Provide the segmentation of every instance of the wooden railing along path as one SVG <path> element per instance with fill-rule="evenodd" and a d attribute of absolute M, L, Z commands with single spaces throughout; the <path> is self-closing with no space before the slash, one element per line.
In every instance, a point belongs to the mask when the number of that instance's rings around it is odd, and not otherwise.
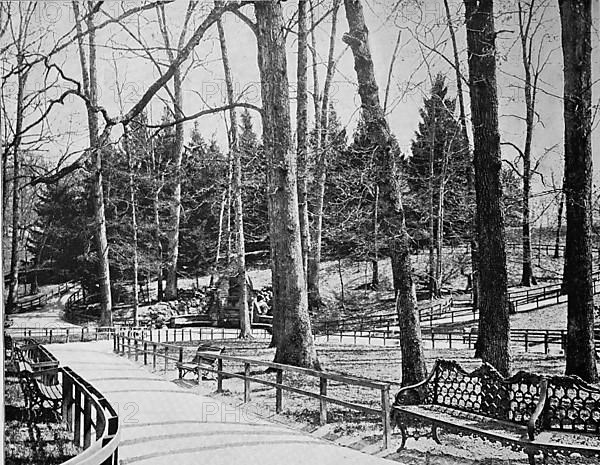
<path fill-rule="evenodd" d="M 120 425 L 117 411 L 103 395 L 91 384 L 67 366 L 59 367 L 59 362 L 50 351 L 29 339 L 22 349 L 25 355 L 31 363 L 46 369 L 48 373 L 42 380 L 54 385 L 59 384 L 62 389 L 62 399 L 61 412 L 62 420 L 73 433 L 73 444 L 84 450 L 61 465 L 118 465 L 118 449 L 120 441 Z"/>
<path fill-rule="evenodd" d="M 391 436 L 390 413 L 390 383 L 383 382 L 352 376 L 297 367 L 283 364 L 228 355 L 211 353 L 212 358 L 217 358 L 217 369 L 203 368 L 217 375 L 217 392 L 223 392 L 223 381 L 231 377 L 244 380 L 244 403 L 250 402 L 252 394 L 251 382 L 275 388 L 276 412 L 280 413 L 283 408 L 283 391 L 290 392 L 319 400 L 319 416 L 321 425 L 327 423 L 328 415 L 328 404 L 333 404 L 381 417 L 383 428 L 383 445 L 386 450 L 390 443 Z M 120 332 L 114 336 L 114 352 L 132 357 L 137 361 L 141 358 L 145 365 L 152 365 L 154 369 L 162 367 L 165 371 L 175 368 L 175 363 L 183 363 L 185 347 L 132 337 Z M 356 386 L 377 391 L 380 401 L 380 408 L 332 397 L 327 393 L 330 382 L 339 383 L 350 386 Z M 284 383 L 284 373 L 294 373 L 310 378 L 318 379 L 319 392 L 314 392 Z M 260 374 L 274 373 L 275 380 L 259 378 L 251 372 L 253 367 L 260 367 L 267 370 Z M 225 368 L 225 361 L 231 366 L 240 365 L 244 367 L 242 373 Z M 162 363 L 156 360 L 162 358 Z"/>

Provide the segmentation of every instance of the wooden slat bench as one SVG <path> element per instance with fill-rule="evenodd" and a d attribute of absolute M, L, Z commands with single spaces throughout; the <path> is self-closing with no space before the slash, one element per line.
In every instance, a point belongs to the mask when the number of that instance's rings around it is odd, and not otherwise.
<path fill-rule="evenodd" d="M 177 362 L 176 367 L 179 372 L 179 379 L 183 379 L 186 373 L 192 372 L 196 374 L 198 383 L 202 379 L 206 379 L 210 369 L 211 370 L 215 370 L 217 366 L 217 356 L 222 354 L 225 348 L 211 345 L 212 344 L 201 344 L 197 349 L 195 356 L 190 362 Z"/>
<path fill-rule="evenodd" d="M 590 457 L 600 456 L 600 389 L 585 383 L 577 377 L 567 376 L 545 377 L 521 371 L 509 378 L 503 378 L 491 365 L 485 364 L 469 374 L 454 361 L 438 360 L 427 379 L 415 385 L 402 388 L 398 393 L 392 408 L 392 423 L 400 428 L 402 439 L 400 450 L 404 447 L 408 437 L 428 436 L 439 442 L 437 430 L 441 428 L 450 432 L 475 436 L 500 443 L 525 452 L 531 464 L 535 464 L 535 455 L 568 455 L 575 453 Z"/>

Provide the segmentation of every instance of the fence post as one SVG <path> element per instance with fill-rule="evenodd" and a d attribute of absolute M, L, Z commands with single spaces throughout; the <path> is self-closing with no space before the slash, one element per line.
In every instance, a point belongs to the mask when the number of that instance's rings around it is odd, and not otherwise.
<path fill-rule="evenodd" d="M 223 386 L 222 388 L 223 380 L 222 372 L 223 370 L 223 359 L 219 358 L 217 362 L 217 371 L 218 369 L 217 378 L 217 392 L 219 393 L 223 392 Z"/>
<path fill-rule="evenodd" d="M 156 367 L 156 352 L 157 348 L 156 343 L 153 343 L 153 368 L 155 371 Z"/>
<path fill-rule="evenodd" d="M 84 329 L 82 326 L 81 331 L 81 342 L 85 341 L 84 340 Z"/>
<path fill-rule="evenodd" d="M 452 349 L 452 333 L 450 332 L 449 331 L 448 336 L 449 349 Z"/>
<path fill-rule="evenodd" d="M 66 420 L 67 427 L 71 430 L 73 429 L 72 420 L 72 408 L 71 408 L 73 401 L 73 385 L 70 377 L 63 370 L 62 383 L 62 414 L 62 418 Z"/>
<path fill-rule="evenodd" d="M 282 394 L 283 394 L 282 390 L 280 386 L 276 386 L 276 413 L 281 413 L 282 409 L 282 402 L 283 398 Z M 279 385 L 283 384 L 283 370 L 281 369 L 277 369 L 276 374 L 276 383 Z"/>
<path fill-rule="evenodd" d="M 69 343 L 69 328 L 67 328 L 66 331 L 66 342 Z"/>
<path fill-rule="evenodd" d="M 74 410 L 74 425 L 73 429 L 74 437 L 74 442 L 77 446 L 81 446 L 81 392 L 78 385 L 75 383 Z"/>
<path fill-rule="evenodd" d="M 84 399 L 83 422 L 84 445 L 83 443 L 84 449 L 87 449 L 91 443 L 91 402 L 90 398 L 86 396 Z"/>
<path fill-rule="evenodd" d="M 528 348 L 529 344 L 528 341 L 529 337 L 528 332 L 526 329 L 524 336 L 525 350 L 525 352 L 528 352 Z"/>
<path fill-rule="evenodd" d="M 383 446 L 384 450 L 388 449 L 390 445 L 391 441 L 391 433 L 390 410 L 390 403 L 389 394 L 390 386 L 386 384 L 381 390 L 382 419 L 383 427 Z"/>
<path fill-rule="evenodd" d="M 164 370 L 166 373 L 168 366 L 168 346 L 165 346 L 164 361 L 165 361 L 164 366 Z"/>
<path fill-rule="evenodd" d="M 547 354 L 549 353 L 549 335 L 547 329 L 544 335 L 544 353 Z"/>
<path fill-rule="evenodd" d="M 144 365 L 147 365 L 147 343 L 148 342 L 144 341 L 143 346 L 143 355 Z"/>
<path fill-rule="evenodd" d="M 327 424 L 327 400 L 323 397 L 327 396 L 327 378 L 320 377 L 320 399 L 319 397 L 320 403 L 320 426 Z"/>
<path fill-rule="evenodd" d="M 179 347 L 179 363 L 183 363 L 183 347 Z M 182 334 L 182 340 L 183 338 L 183 332 Z"/>
<path fill-rule="evenodd" d="M 135 360 L 137 363 L 138 359 L 138 340 L 136 339 L 135 338 L 134 345 Z"/>
<path fill-rule="evenodd" d="M 250 375 L 250 363 L 245 362 L 244 367 L 244 403 L 245 403 L 249 402 L 251 397 L 250 394 L 250 381 L 248 378 Z"/>
<path fill-rule="evenodd" d="M 50 329 L 50 344 L 52 344 L 53 338 L 53 331 L 54 330 Z"/>

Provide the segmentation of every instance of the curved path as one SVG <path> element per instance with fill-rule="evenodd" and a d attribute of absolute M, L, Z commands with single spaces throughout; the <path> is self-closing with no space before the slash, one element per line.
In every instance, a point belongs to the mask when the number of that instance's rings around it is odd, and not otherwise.
<path fill-rule="evenodd" d="M 47 304 L 41 308 L 31 311 L 20 313 L 10 314 L 9 316 L 13 323 L 12 328 L 26 327 L 31 328 L 73 327 L 78 326 L 67 322 L 62 319 L 65 304 L 72 292 L 70 292 L 61 296 L 57 296 L 49 298 Z"/>
<path fill-rule="evenodd" d="M 134 363 L 113 353 L 111 341 L 46 345 L 62 364 L 69 366 L 100 390 L 118 410 L 122 428 L 121 445 L 119 451 L 119 464 L 158 465 L 168 463 L 180 465 L 215 464 L 233 464 L 288 465 L 314 463 L 325 464 L 361 464 L 370 465 L 391 463 L 386 460 L 327 442 L 298 431 L 270 423 L 253 414 L 251 410 L 230 406 L 211 398 L 193 393 L 184 388 L 165 380 Z"/>

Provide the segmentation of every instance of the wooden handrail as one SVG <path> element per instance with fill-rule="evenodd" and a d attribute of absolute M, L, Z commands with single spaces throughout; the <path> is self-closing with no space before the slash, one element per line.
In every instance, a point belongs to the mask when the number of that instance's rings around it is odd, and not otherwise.
<path fill-rule="evenodd" d="M 356 376 L 323 371 L 277 363 L 223 354 L 196 352 L 200 355 L 204 354 L 217 360 L 218 368 L 214 369 L 203 365 L 201 370 L 206 370 L 217 374 L 217 390 L 221 392 L 224 377 L 244 379 L 244 402 L 248 402 L 251 397 L 250 381 L 276 388 L 276 409 L 279 414 L 282 407 L 282 400 L 281 391 L 287 391 L 313 398 L 319 399 L 321 423 L 327 422 L 327 404 L 331 403 L 367 413 L 381 415 L 383 427 L 383 446 L 387 449 L 390 444 L 391 437 L 389 393 L 390 389 L 390 383 L 373 380 Z M 156 357 L 162 357 L 165 362 L 165 371 L 168 367 L 168 361 L 181 362 L 184 348 L 181 346 L 131 337 L 123 333 L 114 333 L 114 348 L 116 353 L 131 355 L 132 350 L 137 361 L 139 352 L 143 354 L 144 365 L 148 363 L 148 354 L 152 355 L 152 364 L 156 367 Z M 328 396 L 326 387 L 329 380 L 341 383 L 373 389 L 380 392 L 381 409 L 377 409 L 364 405 Z M 318 393 L 296 387 L 283 384 L 283 372 L 292 372 L 319 379 L 320 389 Z M 250 369 L 253 365 L 263 367 L 276 373 L 276 381 L 265 380 L 251 375 Z M 244 364 L 244 373 L 224 371 L 224 360 Z M 164 353 L 158 352 L 157 347 L 164 348 Z"/>
<path fill-rule="evenodd" d="M 113 464 L 117 463 L 120 438 L 120 425 L 117 411 L 96 388 L 68 367 L 61 367 L 63 393 L 62 416 L 70 430 L 74 432 L 74 441 L 76 445 L 83 448 L 83 452 L 63 463 L 62 465 L 88 465 Z"/>

